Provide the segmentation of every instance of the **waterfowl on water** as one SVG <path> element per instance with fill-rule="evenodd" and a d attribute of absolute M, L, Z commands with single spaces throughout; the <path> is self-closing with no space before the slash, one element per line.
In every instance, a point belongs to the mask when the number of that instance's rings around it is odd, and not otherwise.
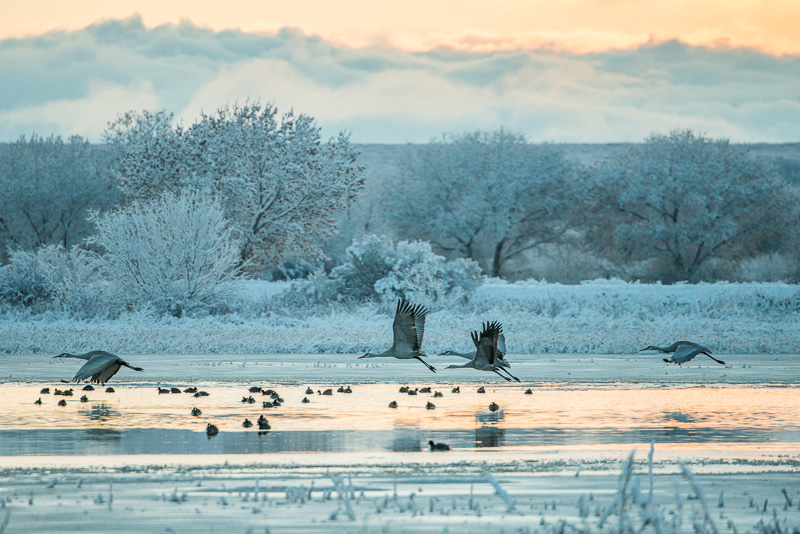
<path fill-rule="evenodd" d="M 431 440 L 427 443 L 429 443 L 430 449 L 432 451 L 448 451 L 450 450 L 450 446 L 444 443 L 435 443 Z"/>

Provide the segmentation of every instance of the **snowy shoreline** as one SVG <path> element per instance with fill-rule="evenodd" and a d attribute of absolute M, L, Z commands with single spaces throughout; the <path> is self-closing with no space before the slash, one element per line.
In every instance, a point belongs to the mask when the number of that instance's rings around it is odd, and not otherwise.
<path fill-rule="evenodd" d="M 427 322 L 423 351 L 433 354 L 449 349 L 464 350 L 469 344 L 468 333 L 486 320 L 500 320 L 504 326 L 510 354 L 570 353 L 577 354 L 630 354 L 647 345 L 669 343 L 676 339 L 694 339 L 720 353 L 800 353 L 800 288 L 796 285 L 777 283 L 733 283 L 657 285 L 605 280 L 570 286 L 540 282 L 506 283 L 491 279 L 478 290 L 468 304 L 432 305 Z M 378 350 L 391 343 L 392 304 L 378 304 L 310 306 L 306 309 L 273 305 L 273 298 L 289 287 L 288 283 L 247 282 L 239 288 L 241 312 L 201 318 L 159 318 L 132 314 L 116 320 L 78 320 L 7 313 L 0 316 L 0 354 L 42 354 L 102 349 L 125 354 L 300 354 L 359 353 Z"/>

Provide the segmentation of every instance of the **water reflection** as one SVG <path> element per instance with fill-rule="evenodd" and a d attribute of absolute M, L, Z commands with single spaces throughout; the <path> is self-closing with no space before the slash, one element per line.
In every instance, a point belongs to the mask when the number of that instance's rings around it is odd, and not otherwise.
<path fill-rule="evenodd" d="M 122 416 L 119 412 L 111 408 L 109 405 L 102 403 L 98 404 L 93 404 L 89 410 L 79 410 L 80 414 L 85 416 L 93 421 L 106 422 L 111 421 Z"/>
<path fill-rule="evenodd" d="M 483 448 L 494 448 L 503 446 L 504 429 L 499 426 L 499 422 L 504 419 L 504 412 L 501 410 L 496 412 L 482 413 L 476 414 L 475 418 L 478 425 L 475 430 L 475 438 L 474 443 L 476 447 Z"/>
<path fill-rule="evenodd" d="M 310 404 L 302 404 L 305 385 L 278 387 L 286 402 L 278 408 L 264 409 L 258 404 L 241 404 L 243 385 L 203 385 L 212 395 L 198 399 L 188 395 L 159 395 L 150 388 L 120 388 L 114 395 L 99 391 L 89 392 L 90 404 L 67 398 L 67 407 L 57 407 L 57 397 L 39 394 L 39 388 L 28 385 L 0 385 L 0 456 L 35 455 L 195 454 L 264 454 L 280 452 L 426 452 L 428 440 L 447 443 L 455 449 L 485 449 L 505 450 L 528 447 L 605 446 L 647 444 L 651 441 L 715 448 L 715 444 L 791 443 L 800 445 L 800 428 L 795 414 L 800 413 L 799 388 L 663 388 L 590 386 L 567 389 L 537 389 L 535 396 L 525 396 L 522 386 L 497 386 L 482 395 L 470 390 L 436 399 L 436 410 L 425 409 L 430 395 L 398 396 L 396 384 L 361 385 L 347 395 L 314 396 Z M 262 414 L 270 420 L 272 431 L 242 430 L 244 417 L 254 422 Z M 204 430 L 208 422 L 220 427 L 220 435 L 207 439 Z M 504 408 L 493 413 L 486 409 L 490 400 Z M 199 418 L 191 415 L 193 406 L 203 411 Z M 395 399 L 399 406 L 393 410 L 386 406 Z M 41 395 L 43 405 L 32 405 Z"/>

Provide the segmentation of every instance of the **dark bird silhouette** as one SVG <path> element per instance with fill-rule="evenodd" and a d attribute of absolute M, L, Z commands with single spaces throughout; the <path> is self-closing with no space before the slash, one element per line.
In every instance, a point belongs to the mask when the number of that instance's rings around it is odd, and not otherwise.
<path fill-rule="evenodd" d="M 399 359 L 417 359 L 433 372 L 437 372 L 435 368 L 421 358 L 426 355 L 421 352 L 421 345 L 423 340 L 425 319 L 428 311 L 424 306 L 411 304 L 402 298 L 397 305 L 393 326 L 393 344 L 389 349 L 381 353 L 367 353 L 359 358 L 393 357 Z"/>
<path fill-rule="evenodd" d="M 495 412 L 499 410 L 500 408 L 501 407 L 494 402 L 492 402 L 489 406 L 489 410 L 493 412 Z"/>
<path fill-rule="evenodd" d="M 58 406 L 66 406 L 67 404 L 65 400 L 63 399 L 58 402 Z"/>
<path fill-rule="evenodd" d="M 219 434 L 219 430 L 218 427 L 212 424 L 208 423 L 207 425 L 206 432 L 207 437 L 210 439 L 210 438 Z"/>
<path fill-rule="evenodd" d="M 249 419 L 245 419 L 242 425 L 245 428 L 249 428 L 253 426 L 253 424 Z"/>
<path fill-rule="evenodd" d="M 450 450 L 450 446 L 444 443 L 434 443 L 431 439 L 429 442 L 430 450 L 433 451 L 448 451 Z"/>
<path fill-rule="evenodd" d="M 521 381 L 507 370 L 511 366 L 503 358 L 505 351 L 505 341 L 502 326 L 498 321 L 483 323 L 482 332 L 472 331 L 471 337 L 476 349 L 475 354 L 459 353 L 448 351 L 442 354 L 451 354 L 473 359 L 463 365 L 451 365 L 446 368 L 472 368 L 483 371 L 493 372 L 507 381 L 512 380 Z"/>
<path fill-rule="evenodd" d="M 689 346 L 693 348 L 697 348 L 707 353 L 712 353 L 712 351 L 705 347 L 692 341 L 681 340 L 677 341 L 670 345 L 665 347 L 655 346 L 651 345 L 639 350 L 642 351 L 653 350 L 658 351 L 664 353 L 672 353 L 676 351 L 680 345 L 684 345 Z"/>
<path fill-rule="evenodd" d="M 143 372 L 143 368 L 132 366 L 121 358 L 111 353 L 104 351 L 91 351 L 83 354 L 63 353 L 53 358 L 73 358 L 87 360 L 72 379 L 73 382 L 79 382 L 89 378 L 92 383 L 104 384 L 119 371 L 122 366 L 127 367 L 136 371 Z"/>
<path fill-rule="evenodd" d="M 40 392 L 40 394 L 50 394 L 50 389 L 48 388 L 43 388 Z"/>
<path fill-rule="evenodd" d="M 191 415 L 194 416 L 198 416 L 202 415 L 202 411 L 199 409 L 195 407 L 192 408 Z"/>
<path fill-rule="evenodd" d="M 431 410 L 436 408 L 435 404 L 431 403 L 433 402 L 428 401 L 426 405 L 426 409 Z"/>
<path fill-rule="evenodd" d="M 397 402 L 395 401 L 391 401 L 388 406 L 390 408 L 397 408 L 398 406 Z"/>
<path fill-rule="evenodd" d="M 41 398 L 38 398 L 38 400 L 33 403 L 41 406 L 42 402 Z"/>
<path fill-rule="evenodd" d="M 725 362 L 715 358 L 706 352 L 701 348 L 694 347 L 687 345 L 680 345 L 670 358 L 664 358 L 663 361 L 669 363 L 680 365 L 691 360 L 700 354 L 704 354 L 719 364 L 725 364 Z"/>

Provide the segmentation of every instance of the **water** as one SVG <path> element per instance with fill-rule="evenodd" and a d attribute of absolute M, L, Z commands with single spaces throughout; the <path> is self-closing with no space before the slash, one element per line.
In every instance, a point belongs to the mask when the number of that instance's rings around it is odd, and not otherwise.
<path fill-rule="evenodd" d="M 243 384 L 209 383 L 197 386 L 211 394 L 197 399 L 189 394 L 158 394 L 155 388 L 117 385 L 116 393 L 105 393 L 102 387 L 87 393 L 76 387 L 72 398 L 38 393 L 41 386 L 14 384 L 0 385 L 0 457 L 40 455 L 54 456 L 226 454 L 403 452 L 426 451 L 428 440 L 448 443 L 453 449 L 507 452 L 535 448 L 547 450 L 571 446 L 628 448 L 636 444 L 671 443 L 697 450 L 783 444 L 785 449 L 800 451 L 800 395 L 797 387 L 701 387 L 608 385 L 540 386 L 525 396 L 525 387 L 514 385 L 487 386 L 485 395 L 477 393 L 477 384 L 461 386 L 461 394 L 451 394 L 451 385 L 432 386 L 443 398 L 421 393 L 415 396 L 399 393 L 399 384 L 354 385 L 352 394 L 336 393 L 337 385 L 313 385 L 314 391 L 333 387 L 333 396 L 305 394 L 306 386 L 272 386 L 286 401 L 280 408 L 262 408 L 262 402 L 270 397 L 251 392 Z M 266 432 L 241 427 L 245 417 L 254 422 L 263 413 L 273 429 Z M 204 432 L 208 422 L 220 427 L 220 434 L 209 439 Z M 194 406 L 204 412 L 198 418 L 189 415 Z M 495 413 L 487 408 L 492 401 L 502 408 Z M 242 398 L 253 396 L 255 404 L 241 403 Z M 400 405 L 396 410 L 387 407 L 392 399 Z M 56 406 L 60 399 L 67 400 L 67 407 Z M 435 403 L 436 409 L 425 409 L 428 402 Z M 305 395 L 311 402 L 305 405 L 300 402 Z M 32 403 L 41 396 L 42 406 Z M 89 402 L 78 400 L 85 394 Z"/>

